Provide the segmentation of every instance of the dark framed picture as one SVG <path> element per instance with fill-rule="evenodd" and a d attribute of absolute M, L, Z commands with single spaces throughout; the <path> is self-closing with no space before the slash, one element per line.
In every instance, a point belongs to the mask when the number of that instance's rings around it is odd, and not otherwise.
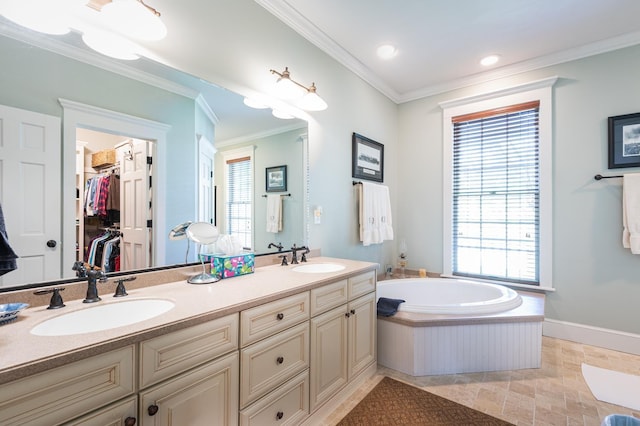
<path fill-rule="evenodd" d="M 265 178 L 266 186 L 266 192 L 281 192 L 287 190 L 287 165 L 280 165 L 282 166 L 270 167 L 266 168 L 266 174 Z"/>
<path fill-rule="evenodd" d="M 608 152 L 609 156 L 608 167 L 610 169 L 615 168 L 640 167 L 640 113 L 635 113 L 631 114 L 608 117 Z"/>
<path fill-rule="evenodd" d="M 383 182 L 384 163 L 384 145 L 356 133 L 352 134 L 352 177 L 355 178 L 370 180 L 378 182 Z"/>

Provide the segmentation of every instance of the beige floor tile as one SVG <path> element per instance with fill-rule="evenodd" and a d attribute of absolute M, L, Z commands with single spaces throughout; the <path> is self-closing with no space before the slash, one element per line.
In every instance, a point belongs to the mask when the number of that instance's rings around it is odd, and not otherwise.
<path fill-rule="evenodd" d="M 323 423 L 330 426 L 338 423 L 385 375 L 415 385 L 435 394 L 521 426 L 599 426 L 606 415 L 613 414 L 635 415 L 640 418 L 640 412 L 595 400 L 582 376 L 581 367 L 583 363 L 633 374 L 640 375 L 640 356 L 634 355 L 552 338 L 544 337 L 542 344 L 542 366 L 538 369 L 450 375 L 414 377 L 380 366 L 377 374 L 347 400 Z"/>

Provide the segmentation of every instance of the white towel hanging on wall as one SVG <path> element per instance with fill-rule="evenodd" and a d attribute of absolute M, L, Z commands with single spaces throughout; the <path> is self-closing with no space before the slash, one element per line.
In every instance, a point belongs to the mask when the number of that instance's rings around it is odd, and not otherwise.
<path fill-rule="evenodd" d="M 266 221 L 266 232 L 275 233 L 281 232 L 283 228 L 282 219 L 282 198 L 280 194 L 267 194 L 267 203 L 266 210 L 267 214 Z"/>
<path fill-rule="evenodd" d="M 640 173 L 635 173 L 631 174 L 623 174 L 623 181 L 622 207 L 623 215 L 623 235 L 622 237 L 623 247 L 629 248 L 633 254 L 640 254 Z"/>
<path fill-rule="evenodd" d="M 381 243 L 386 240 L 394 240 L 391 210 L 389 191 L 387 186 L 374 184 L 366 182 L 362 182 L 362 184 L 358 185 L 359 222 L 360 240 L 364 246 Z"/>

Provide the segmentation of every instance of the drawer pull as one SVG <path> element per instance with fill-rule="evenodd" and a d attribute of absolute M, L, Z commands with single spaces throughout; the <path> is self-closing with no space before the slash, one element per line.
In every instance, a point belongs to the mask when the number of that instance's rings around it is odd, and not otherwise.
<path fill-rule="evenodd" d="M 277 364 L 283 364 L 284 360 L 284 357 L 280 356 L 281 357 L 278 357 L 276 361 L 277 361 Z"/>
<path fill-rule="evenodd" d="M 134 426 L 136 423 L 136 418 L 132 417 L 127 417 L 124 422 L 124 426 Z"/>
<path fill-rule="evenodd" d="M 356 312 L 355 309 L 351 309 L 350 312 L 352 315 L 355 315 Z"/>
<path fill-rule="evenodd" d="M 277 420 L 281 420 L 284 416 L 284 413 L 282 411 L 278 411 L 280 412 L 277 412 L 276 417 Z"/>
<path fill-rule="evenodd" d="M 345 317 L 348 318 L 352 315 L 348 312 L 346 314 L 345 312 Z"/>
<path fill-rule="evenodd" d="M 153 404 L 149 406 L 147 410 L 149 415 L 149 416 L 153 416 L 158 412 L 159 408 L 157 405 Z"/>
<path fill-rule="evenodd" d="M 284 318 L 284 314 L 282 313 L 278 313 L 277 315 L 277 319 L 280 320 L 282 320 Z"/>

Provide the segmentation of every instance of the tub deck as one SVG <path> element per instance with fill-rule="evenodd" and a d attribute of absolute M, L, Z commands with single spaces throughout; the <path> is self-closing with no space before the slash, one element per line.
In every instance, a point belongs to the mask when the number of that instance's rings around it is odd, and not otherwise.
<path fill-rule="evenodd" d="M 388 317 L 377 316 L 379 320 L 389 321 L 413 327 L 438 326 L 449 325 L 461 325 L 484 324 L 516 322 L 540 322 L 544 320 L 544 309 L 545 295 L 540 293 L 521 291 L 517 291 L 522 299 L 522 304 L 516 308 L 506 311 L 496 313 L 464 315 L 450 314 L 433 314 L 406 312 L 398 311 L 394 316 Z"/>
<path fill-rule="evenodd" d="M 544 318 L 544 295 L 531 292 L 518 291 L 523 301 L 519 307 L 500 313 L 464 315 L 451 315 L 398 312 L 392 317 L 378 317 L 378 364 L 414 376 L 450 374 L 534 368 L 539 368 L 541 363 L 542 339 L 542 325 Z"/>

